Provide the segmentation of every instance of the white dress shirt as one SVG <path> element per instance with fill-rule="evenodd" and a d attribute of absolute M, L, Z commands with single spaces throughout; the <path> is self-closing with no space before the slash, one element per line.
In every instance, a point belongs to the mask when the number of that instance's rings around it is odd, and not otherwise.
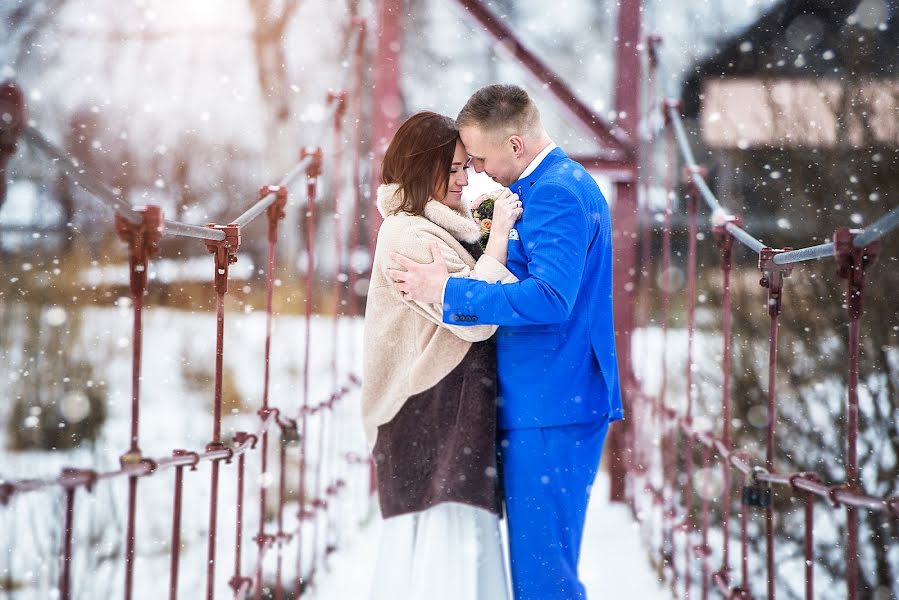
<path fill-rule="evenodd" d="M 550 142 L 531 162 L 517 179 L 523 179 L 535 171 L 549 153 L 553 150 L 558 147 L 554 142 Z"/>

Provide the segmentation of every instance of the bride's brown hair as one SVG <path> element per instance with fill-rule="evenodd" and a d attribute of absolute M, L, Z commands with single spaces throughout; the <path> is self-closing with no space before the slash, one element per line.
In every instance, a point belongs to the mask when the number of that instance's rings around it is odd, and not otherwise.
<path fill-rule="evenodd" d="M 403 195 L 403 204 L 396 210 L 416 215 L 423 214 L 425 205 L 434 194 L 441 196 L 445 194 L 459 133 L 453 120 L 448 117 L 428 111 L 423 111 L 413 115 L 400 126 L 385 152 L 382 168 L 382 181 L 386 184 L 398 184 Z"/>

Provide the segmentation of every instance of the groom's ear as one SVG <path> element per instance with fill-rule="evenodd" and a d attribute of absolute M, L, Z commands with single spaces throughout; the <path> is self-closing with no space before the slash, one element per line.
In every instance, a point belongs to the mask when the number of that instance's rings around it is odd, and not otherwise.
<path fill-rule="evenodd" d="M 508 142 L 511 146 L 512 151 L 517 158 L 520 158 L 524 152 L 524 144 L 523 140 L 519 135 L 513 135 L 508 138 Z"/>

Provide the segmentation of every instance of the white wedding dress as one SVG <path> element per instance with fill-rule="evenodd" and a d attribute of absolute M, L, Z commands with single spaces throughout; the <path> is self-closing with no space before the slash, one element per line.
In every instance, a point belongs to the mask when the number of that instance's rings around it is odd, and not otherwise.
<path fill-rule="evenodd" d="M 442 503 L 424 511 L 394 517 L 383 520 L 380 544 L 370 600 L 511 600 L 498 516 L 488 511 L 459 503 Z"/>

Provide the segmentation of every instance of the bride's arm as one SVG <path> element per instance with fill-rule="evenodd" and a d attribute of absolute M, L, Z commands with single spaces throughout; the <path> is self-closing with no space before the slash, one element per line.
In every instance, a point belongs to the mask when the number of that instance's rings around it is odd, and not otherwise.
<path fill-rule="evenodd" d="M 496 197 L 490 233 L 484 253 L 504 265 L 506 265 L 509 235 L 515 223 L 520 217 L 522 213 L 518 196 L 506 188 Z"/>

